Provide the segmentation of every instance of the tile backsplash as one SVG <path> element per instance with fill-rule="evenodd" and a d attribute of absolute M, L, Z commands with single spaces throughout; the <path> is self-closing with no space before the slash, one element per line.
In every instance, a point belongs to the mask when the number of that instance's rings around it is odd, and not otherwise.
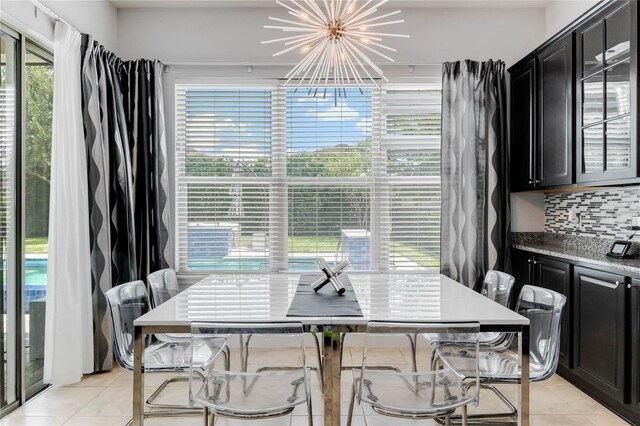
<path fill-rule="evenodd" d="M 545 193 L 545 232 L 552 233 L 615 239 L 628 237 L 631 233 L 631 218 L 640 216 L 640 187 L 628 187 L 624 188 L 613 188 L 575 192 Z M 572 209 L 581 216 L 580 227 L 575 226 L 569 219 L 569 213 Z M 636 238 L 640 238 L 640 233 Z"/>

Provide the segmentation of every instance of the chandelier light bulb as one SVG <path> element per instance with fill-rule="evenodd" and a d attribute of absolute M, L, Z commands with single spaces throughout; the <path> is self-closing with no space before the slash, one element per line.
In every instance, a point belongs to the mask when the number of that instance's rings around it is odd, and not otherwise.
<path fill-rule="evenodd" d="M 303 87 L 316 97 L 319 88 L 323 88 L 324 97 L 328 89 L 333 89 L 335 94 L 340 97 L 346 97 L 346 87 L 357 86 L 362 91 L 364 87 L 370 84 L 379 87 L 377 79 L 388 81 L 383 72 L 368 55 L 372 54 L 391 62 L 395 61 L 378 49 L 396 52 L 396 50 L 383 44 L 383 37 L 409 38 L 408 35 L 372 31 L 370 28 L 404 23 L 404 20 L 384 21 L 388 17 L 399 14 L 400 10 L 380 15 L 377 9 L 391 0 L 381 0 L 373 4 L 373 0 L 324 0 L 320 1 L 308 0 L 277 0 L 277 4 L 287 9 L 289 14 L 299 20 L 292 20 L 270 17 L 270 20 L 278 22 L 283 25 L 266 25 L 265 28 L 278 30 L 295 35 L 261 42 L 265 44 L 284 42 L 285 48 L 272 56 L 279 56 L 297 48 L 303 56 L 301 60 L 286 76 L 285 86 L 296 82 L 296 90 Z"/>

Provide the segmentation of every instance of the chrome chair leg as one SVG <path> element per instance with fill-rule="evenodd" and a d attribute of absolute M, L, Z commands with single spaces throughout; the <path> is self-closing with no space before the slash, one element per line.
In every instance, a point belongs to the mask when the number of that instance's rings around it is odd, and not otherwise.
<path fill-rule="evenodd" d="M 354 405 L 355 405 L 356 383 L 354 383 L 352 387 L 350 399 L 350 403 L 348 413 L 347 422 L 347 426 L 351 426 L 353 417 Z"/>
<path fill-rule="evenodd" d="M 308 426 L 313 426 L 313 417 L 312 400 L 310 392 L 310 388 L 307 386 L 306 392 L 308 392 L 306 406 L 307 404 L 308 420 Z"/>
<path fill-rule="evenodd" d="M 182 410 L 193 413 L 198 412 L 202 409 L 188 405 L 153 403 L 158 397 L 161 393 L 169 384 L 177 382 L 189 382 L 189 376 L 174 376 L 164 381 L 152 394 L 146 401 L 146 405 L 151 408 L 156 408 L 172 410 Z"/>
<path fill-rule="evenodd" d="M 316 354 L 318 365 L 318 374 L 321 388 L 324 393 L 324 380 L 323 367 L 323 363 L 320 345 L 319 339 L 316 331 L 313 333 L 316 349 Z"/>
<path fill-rule="evenodd" d="M 463 405 L 462 408 L 462 425 L 464 426 L 468 426 L 467 415 L 467 409 L 468 409 L 467 405 Z"/>
<path fill-rule="evenodd" d="M 480 384 L 481 389 L 486 389 L 492 391 L 503 403 L 510 411 L 503 413 L 497 413 L 467 414 L 466 406 L 461 415 L 451 415 L 451 421 L 453 425 L 462 425 L 466 426 L 470 424 L 477 425 L 484 425 L 496 423 L 499 424 L 506 424 L 517 423 L 518 412 L 516 407 L 507 399 L 505 395 L 494 386 L 488 383 Z M 436 418 L 435 421 L 439 424 L 443 425 L 446 424 L 441 418 Z"/>
<path fill-rule="evenodd" d="M 412 364 L 413 372 L 417 372 L 417 334 L 406 334 L 407 339 L 408 338 L 410 345 L 411 350 Z"/>
<path fill-rule="evenodd" d="M 204 426 L 209 426 L 209 411 L 208 407 L 204 407 L 203 410 L 203 414 Z"/>
<path fill-rule="evenodd" d="M 438 359 L 436 356 L 436 351 L 434 350 L 432 350 L 430 359 L 431 365 L 431 371 L 435 371 L 437 367 L 437 363 Z"/>

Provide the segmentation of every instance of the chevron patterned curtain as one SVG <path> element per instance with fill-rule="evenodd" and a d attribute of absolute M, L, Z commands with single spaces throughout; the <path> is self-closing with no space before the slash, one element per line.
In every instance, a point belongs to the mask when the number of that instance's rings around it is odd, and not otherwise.
<path fill-rule="evenodd" d="M 487 270 L 492 269 L 503 271 L 510 269 L 510 218 L 506 88 L 504 61 L 479 62 L 467 60 L 443 64 L 442 143 L 442 172 L 441 269 L 442 273 L 470 287 L 478 285 Z"/>
<path fill-rule="evenodd" d="M 170 241 L 169 192 L 162 87 L 162 63 L 148 60 L 123 61 L 95 41 L 91 35 L 82 34 L 82 110 L 88 166 L 91 264 L 94 325 L 94 371 L 110 370 L 112 366 L 111 324 L 104 292 L 119 284 L 139 279 L 146 280 L 148 273 L 167 267 L 171 252 Z"/>

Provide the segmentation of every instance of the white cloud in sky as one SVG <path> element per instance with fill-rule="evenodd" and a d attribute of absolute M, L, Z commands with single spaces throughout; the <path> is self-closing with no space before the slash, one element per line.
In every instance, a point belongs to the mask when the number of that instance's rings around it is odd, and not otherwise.
<path fill-rule="evenodd" d="M 357 122 L 356 127 L 360 129 L 362 133 L 366 133 L 366 132 L 371 130 L 371 125 L 372 125 L 370 117 L 365 117 L 360 119 L 358 123 Z"/>
<path fill-rule="evenodd" d="M 322 110 L 317 113 L 318 118 L 322 120 L 330 121 L 334 121 L 338 119 L 347 120 L 355 120 L 360 116 L 359 112 L 352 108 L 344 106 L 333 106 Z M 312 110 L 308 112 L 308 115 L 313 115 L 314 111 Z"/>

